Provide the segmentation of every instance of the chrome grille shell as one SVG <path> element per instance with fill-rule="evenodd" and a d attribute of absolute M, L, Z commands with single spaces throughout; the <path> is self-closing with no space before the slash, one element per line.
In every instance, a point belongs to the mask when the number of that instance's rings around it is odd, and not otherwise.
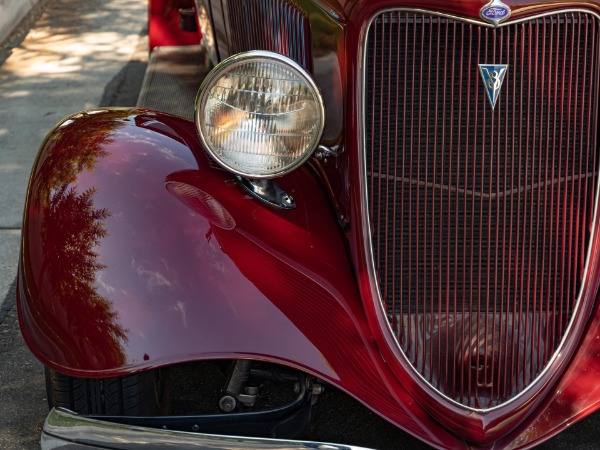
<path fill-rule="evenodd" d="M 378 13 L 369 24 L 363 58 L 365 93 L 363 99 L 363 225 L 370 239 L 366 250 L 371 259 L 371 285 L 388 322 L 387 327 L 406 361 L 420 380 L 454 404 L 482 412 L 499 407 L 522 395 L 555 361 L 580 310 L 581 291 L 589 263 L 591 229 L 595 228 L 598 193 L 598 149 L 596 137 L 598 120 L 598 17 L 589 11 L 569 10 L 511 21 L 496 28 L 484 23 L 420 10 L 391 9 Z M 380 59 L 391 64 L 374 67 L 369 54 L 375 27 L 384 37 L 386 33 L 407 33 L 402 42 L 439 43 L 457 30 L 476 34 L 481 45 L 483 35 L 503 47 L 504 38 L 512 36 L 510 29 L 538 28 L 534 44 L 544 46 L 539 29 L 571 22 L 574 30 L 583 20 L 587 33 L 583 33 L 590 56 L 582 73 L 589 72 L 587 97 L 579 101 L 584 87 L 571 96 L 555 100 L 562 110 L 569 101 L 568 124 L 560 123 L 569 145 L 551 145 L 542 135 L 560 115 L 540 95 L 527 111 L 513 99 L 527 87 L 532 91 L 532 76 L 517 83 L 509 72 L 494 113 L 490 110 L 476 63 L 501 63 L 470 57 L 470 68 L 449 57 L 452 64 L 430 64 L 440 58 L 431 44 L 424 64 L 393 64 L 394 53 L 408 51 L 400 45 L 384 49 Z M 446 80 L 453 78 L 432 101 L 430 92 L 414 92 L 410 108 L 398 98 L 413 89 L 425 69 Z M 464 110 L 472 101 L 478 118 L 480 144 L 459 142 Z M 480 146 L 490 150 L 490 154 L 478 153 L 479 163 L 468 167 L 474 178 L 472 185 L 460 184 L 460 157 L 467 161 L 465 150 L 475 156 Z M 424 29 L 402 29 L 396 24 L 413 21 L 448 26 L 432 40 Z M 585 141 L 586 152 L 581 151 L 577 161 L 555 169 L 577 144 Z M 380 94 L 369 92 L 369 80 L 375 82 L 379 76 L 389 79 L 387 87 L 379 84 Z M 461 247 L 453 253 L 442 245 L 462 233 Z M 535 90 L 557 92 L 559 85 L 548 77 L 548 85 L 535 84 Z M 427 223 L 424 229 L 400 216 L 408 211 Z M 445 118 L 433 126 L 445 129 L 429 134 L 431 112 Z M 587 120 L 587 137 L 579 136 L 577 113 Z M 503 181 L 499 173 L 522 173 L 526 166 L 524 179 Z M 551 210 L 552 232 L 544 229 L 542 211 Z M 418 253 L 425 248 L 420 262 L 397 254 L 405 251 Z M 469 98 L 463 102 L 465 87 L 455 81 L 458 76 L 468 79 Z M 504 166 L 494 163 L 523 150 L 523 140 L 525 151 Z M 571 235 L 568 251 L 557 251 L 565 234 Z M 511 122 L 507 135 L 501 137 L 496 125 Z M 568 209 L 579 225 L 567 224 L 566 216 L 558 217 Z M 557 271 L 562 276 L 558 290 L 551 286 Z M 488 258 L 501 262 L 477 270 Z M 549 291 L 556 290 L 554 303 L 544 301 Z M 516 67 L 523 66 L 523 58 L 507 62 Z M 410 170 L 426 173 L 424 179 L 409 174 Z M 454 205 L 463 209 L 463 215 L 450 213 Z M 460 49 L 462 57 L 468 49 L 463 38 Z M 547 158 L 537 165 L 536 151 Z M 491 166 L 497 173 L 486 177 L 485 170 Z M 572 45 L 559 54 L 565 61 Z M 375 196 L 391 197 L 391 201 L 375 201 Z M 387 185 L 402 185 L 408 194 Z M 524 38 L 513 48 L 526 48 Z M 526 216 L 526 212 L 535 207 L 539 213 Z M 425 154 L 425 148 L 434 149 L 435 155 Z M 411 48 L 411 62 L 419 49 Z M 541 59 L 536 56 L 535 69 L 539 69 Z M 436 175 L 440 160 L 445 168 Z M 550 118 L 540 126 L 544 113 Z M 564 264 L 568 257 L 576 261 L 572 264 Z M 409 282 L 419 287 L 406 289 Z M 517 205 L 512 211 L 507 201 Z M 413 153 L 420 153 L 407 164 Z M 435 84 L 427 74 L 429 85 Z M 413 226 L 414 230 L 397 230 Z"/>

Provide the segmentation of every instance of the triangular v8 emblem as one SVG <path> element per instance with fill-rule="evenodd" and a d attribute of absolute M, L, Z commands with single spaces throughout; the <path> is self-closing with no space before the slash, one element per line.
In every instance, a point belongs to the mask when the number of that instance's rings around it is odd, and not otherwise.
<path fill-rule="evenodd" d="M 506 74 L 508 68 L 508 64 L 501 64 L 493 65 L 479 64 L 479 68 L 486 92 L 488 96 L 492 109 L 494 109 Z"/>

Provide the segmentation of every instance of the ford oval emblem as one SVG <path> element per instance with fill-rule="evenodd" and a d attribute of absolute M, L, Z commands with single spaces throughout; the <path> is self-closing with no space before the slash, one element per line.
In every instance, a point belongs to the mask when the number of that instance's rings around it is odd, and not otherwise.
<path fill-rule="evenodd" d="M 497 26 L 500 22 L 506 20 L 510 16 L 511 12 L 509 6 L 505 4 L 500 0 L 493 0 L 487 4 L 480 10 L 480 14 L 481 18 Z"/>

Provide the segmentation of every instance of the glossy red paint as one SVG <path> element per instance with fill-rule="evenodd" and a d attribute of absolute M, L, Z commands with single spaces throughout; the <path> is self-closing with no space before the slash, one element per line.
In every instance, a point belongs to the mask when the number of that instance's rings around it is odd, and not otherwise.
<path fill-rule="evenodd" d="M 323 378 L 346 391 L 401 428 L 435 446 L 453 448 L 464 445 L 416 405 L 405 388 L 410 379 L 399 380 L 382 359 L 367 324 L 339 231 L 319 184 L 307 167 L 280 181 L 297 200 L 299 209 L 291 212 L 267 208 L 245 195 L 229 174 L 218 169 L 206 159 L 192 123 L 171 116 L 132 110 L 102 110 L 82 113 L 64 121 L 48 138 L 37 161 L 27 203 L 19 286 L 19 308 L 23 332 L 29 346 L 45 364 L 75 376 L 121 375 L 145 368 L 207 358 L 248 357 L 290 365 Z M 572 381 L 581 377 L 580 369 L 600 370 L 599 353 L 600 314 L 596 313 L 589 335 L 573 361 L 573 369 L 552 392 L 548 410 L 557 414 L 534 413 L 514 432 L 502 438 L 503 446 L 522 446 L 547 437 L 548 430 L 559 429 L 575 415 L 589 413 L 597 407 L 597 398 L 586 394 L 600 392 L 596 376 L 587 377 L 585 387 Z M 227 211 L 234 222 L 216 220 L 203 204 L 182 200 L 167 187 L 175 184 L 192 188 Z M 566 400 L 580 408 L 564 408 Z"/>
<path fill-rule="evenodd" d="M 28 345 L 43 363 L 69 375 L 94 377 L 117 376 L 148 368 L 200 359 L 245 357 L 281 363 L 315 374 L 347 391 L 385 417 L 433 444 L 459 446 L 461 442 L 428 418 L 397 383 L 381 359 L 368 330 L 340 233 L 319 185 L 308 167 L 280 180 L 299 205 L 293 212 L 268 208 L 246 195 L 229 174 L 213 166 L 200 146 L 193 123 L 171 116 L 127 110 L 98 110 L 76 115 L 63 122 L 47 139 L 35 167 L 27 201 L 19 279 L 18 303 L 23 334 Z M 201 205 L 182 200 L 169 189 L 174 183 L 201 191 L 223 207 L 235 221 L 235 228 L 224 227 Z M 364 378 L 363 370 L 375 378 Z"/>
<path fill-rule="evenodd" d="M 556 432 L 581 411 L 591 412 L 599 407 L 597 396 L 589 394 L 597 388 L 577 386 L 573 382 L 581 371 L 585 365 L 596 365 L 587 360 L 600 350 L 587 330 L 585 344 L 579 345 L 587 324 L 584 319 L 573 331 L 574 338 L 558 357 L 559 362 L 552 372 L 546 373 L 526 395 L 522 395 L 504 407 L 480 413 L 466 410 L 443 399 L 414 375 L 387 329 L 387 320 L 373 295 L 374 290 L 366 261 L 371 260 L 365 244 L 368 240 L 361 215 L 361 195 L 359 183 L 349 185 L 348 206 L 350 221 L 349 237 L 353 262 L 371 330 L 385 359 L 401 384 L 410 392 L 413 397 L 431 416 L 469 441 L 481 445 L 492 445 L 495 441 L 503 443 L 498 448 L 526 446 L 538 439 L 547 439 L 549 431 Z M 412 7 L 444 12 L 477 20 L 484 2 L 421 2 L 417 5 L 405 2 L 383 0 L 379 1 L 360 1 L 345 4 L 345 12 L 348 16 L 345 31 L 345 44 L 347 67 L 347 86 L 362 86 L 361 43 L 365 40 L 366 25 L 377 12 L 387 8 Z M 363 179 L 358 163 L 362 150 L 362 134 L 356 119 L 362 117 L 362 93 L 360 89 L 349 89 L 347 93 L 346 134 L 345 146 L 348 151 L 345 157 L 350 181 Z M 598 264 L 600 232 L 597 225 L 594 232 L 590 271 L 584 290 L 588 299 L 588 305 L 593 305 L 600 285 L 600 264 Z M 526 14 L 539 13 L 565 7 L 563 2 L 554 2 L 531 4 L 519 4 L 507 1 L 512 8 L 512 19 Z M 579 402 L 580 410 L 565 408 L 566 401 L 572 398 Z M 598 4 L 586 2 L 585 7 L 598 13 Z M 589 308 L 579 312 L 580 317 L 587 317 L 591 312 Z M 556 415 L 543 413 L 545 407 L 552 411 L 562 410 Z M 514 436 L 527 430 L 516 442 Z M 564 371 L 570 375 L 559 380 Z M 564 383 L 569 377 L 572 384 Z M 538 420 L 531 421 L 538 414 Z M 593 331 L 591 336 L 598 336 Z"/>
<path fill-rule="evenodd" d="M 179 14 L 178 12 L 180 8 L 190 8 L 194 6 L 194 0 L 149 0 L 148 5 L 148 24 L 149 44 L 150 50 L 157 46 L 173 46 L 196 45 L 200 42 L 201 36 L 200 32 L 190 32 L 182 31 L 179 26 Z"/>
<path fill-rule="evenodd" d="M 23 255 L 23 286 L 27 286 L 26 311 L 47 311 L 63 305 L 64 313 L 43 314 L 43 319 L 24 329 L 30 343 L 47 357 L 48 364 L 73 375 L 117 375 L 125 371 L 180 361 L 194 353 L 250 353 L 265 344 L 264 352 L 286 357 L 280 334 L 288 336 L 296 345 L 298 359 L 333 377 L 316 348 L 297 334 L 267 327 L 276 311 L 265 302 L 260 290 L 247 277 L 264 277 L 264 283 L 278 288 L 283 295 L 295 295 L 310 288 L 307 284 L 287 286 L 287 271 L 314 281 L 322 295 L 354 300 L 347 308 L 361 307 L 351 284 L 340 280 L 351 280 L 344 256 L 345 252 L 327 205 L 320 198 L 318 187 L 306 172 L 289 178 L 288 189 L 302 207 L 287 213 L 262 207 L 243 192 L 228 173 L 211 167 L 200 147 L 193 123 L 164 116 L 123 111 L 92 111 L 67 119 L 49 137 L 34 170 L 26 216 L 27 237 Z M 232 217 L 236 228 L 226 233 L 203 209 L 182 201 L 168 189 L 173 182 L 187 184 L 215 199 Z M 247 252 L 239 255 L 254 260 L 264 251 L 274 256 L 284 282 L 254 263 L 254 274 L 241 274 L 237 266 L 242 263 L 228 255 L 232 250 L 220 241 L 230 241 L 229 233 L 235 233 L 240 245 L 246 241 Z M 94 348 L 86 348 L 90 336 L 81 323 L 89 323 L 99 304 L 106 310 L 98 325 L 107 326 L 104 339 L 94 335 Z M 240 336 L 252 335 L 244 349 L 233 345 Z M 80 290 L 77 301 L 60 283 L 66 283 Z M 215 322 L 211 308 L 224 320 L 220 323 Z M 254 329 L 259 323 L 264 332 L 256 334 Z M 254 337 L 263 345 L 249 345 Z M 80 306 L 90 303 L 90 314 Z M 79 137 L 85 129 L 89 139 Z M 173 343 L 164 336 L 173 335 Z"/>
<path fill-rule="evenodd" d="M 424 2 L 326 0 L 322 8 L 342 34 L 333 41 L 323 41 L 322 54 L 330 59 L 314 62 L 315 77 L 326 77 L 328 63 L 340 71 L 335 83 L 346 103 L 333 108 L 343 121 L 330 135 L 329 145 L 341 144 L 345 150 L 340 159 L 316 166 L 323 182 L 307 166 L 279 181 L 297 200 L 298 209 L 290 213 L 271 209 L 246 196 L 228 174 L 213 166 L 199 144 L 193 124 L 167 115 L 135 111 L 88 112 L 69 119 L 49 136 L 36 164 L 26 208 L 23 251 L 19 277 L 19 303 L 21 323 L 27 343 L 44 363 L 71 375 L 96 377 L 122 374 L 157 366 L 202 359 L 247 357 L 289 365 L 319 376 L 348 392 L 384 418 L 437 448 L 456 448 L 468 445 L 459 436 L 488 448 L 520 448 L 535 445 L 600 407 L 600 313 L 597 299 L 586 326 L 575 331 L 582 336 L 579 345 L 564 350 L 561 374 L 550 374 L 540 381 L 540 394 L 524 398 L 502 410 L 481 414 L 468 414 L 426 391 L 404 365 L 393 341 L 381 330 L 384 319 L 371 296 L 360 210 L 359 180 L 362 176 L 356 163 L 360 150 L 361 94 L 347 88 L 362 83 L 359 51 L 366 21 L 381 8 L 404 6 L 435 10 L 477 19 L 483 1 Z M 597 297 L 600 280 L 600 230 L 595 226 L 587 295 Z M 572 6 L 569 2 L 530 3 L 505 0 L 513 10 L 513 16 Z M 349 218 L 348 251 L 335 215 Z M 168 189 L 175 184 L 205 200 L 191 201 Z M 229 230 L 230 221 L 220 221 L 219 204 L 236 225 Z M 576 5 L 600 12 L 597 3 L 582 2 Z M 84 233 L 88 242 L 69 242 L 69 237 Z M 332 101 L 335 105 L 341 96 L 337 91 Z"/>

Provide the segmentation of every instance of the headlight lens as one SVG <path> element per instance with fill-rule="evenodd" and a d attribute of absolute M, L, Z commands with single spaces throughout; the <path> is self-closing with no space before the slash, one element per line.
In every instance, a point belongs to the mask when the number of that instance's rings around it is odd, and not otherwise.
<path fill-rule="evenodd" d="M 266 51 L 254 51 L 235 55 L 223 61 L 205 79 L 200 89 L 196 102 L 196 121 L 201 139 L 216 161 L 229 170 L 240 175 L 252 178 L 271 178 L 282 175 L 294 169 L 308 159 L 318 144 L 324 127 L 324 113 L 323 102 L 318 89 L 309 74 L 298 64 L 284 56 Z"/>

